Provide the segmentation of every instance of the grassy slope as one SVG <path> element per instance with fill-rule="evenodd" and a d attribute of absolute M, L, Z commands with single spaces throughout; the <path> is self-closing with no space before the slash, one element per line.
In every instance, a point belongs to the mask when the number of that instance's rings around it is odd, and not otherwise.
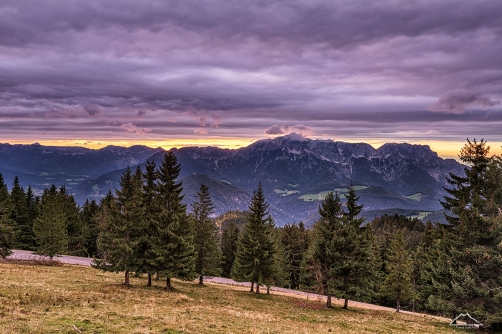
<path fill-rule="evenodd" d="M 91 268 L 65 265 L 53 267 L 0 263 L 0 327 L 2 333 L 78 333 L 73 329 L 74 325 L 84 333 L 327 333 L 436 333 L 455 332 L 445 324 L 431 318 L 390 312 L 358 309 L 344 310 L 339 308 L 327 309 L 320 303 L 279 295 L 254 295 L 243 288 L 212 284 L 204 286 L 186 282 L 174 281 L 175 292 L 167 292 L 162 289 L 163 282 L 155 282 L 152 288 L 145 288 L 146 278 L 132 278 L 133 287 L 127 288 L 120 285 L 122 275 L 101 272 Z"/>

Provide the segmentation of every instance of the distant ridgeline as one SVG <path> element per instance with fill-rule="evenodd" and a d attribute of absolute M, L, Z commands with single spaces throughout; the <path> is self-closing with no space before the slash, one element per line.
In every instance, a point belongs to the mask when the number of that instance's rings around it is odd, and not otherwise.
<path fill-rule="evenodd" d="M 185 203 L 192 203 L 201 183 L 208 185 L 215 207 L 215 214 L 221 214 L 229 210 L 246 210 L 254 188 L 258 182 L 262 182 L 264 194 L 270 205 L 271 213 L 277 224 L 282 225 L 288 222 L 303 221 L 310 224 L 317 219 L 319 202 L 331 191 L 339 193 L 343 203 L 349 186 L 353 185 L 364 207 L 362 215 L 369 219 L 384 214 L 398 213 L 417 218 L 422 218 L 442 208 L 439 201 L 444 195 L 445 178 L 450 171 L 461 176 L 464 166 L 452 159 L 442 159 L 427 146 L 404 144 L 386 144 L 377 149 L 365 143 L 348 143 L 329 140 L 312 140 L 289 136 L 260 140 L 244 148 L 233 150 L 210 147 L 189 147 L 173 150 L 181 165 L 180 179 L 183 183 Z M 80 147 L 49 147 L 38 145 L 18 145 L 0 144 L 0 170 L 9 186 L 17 174 L 23 187 L 31 185 L 35 194 L 39 194 L 53 183 L 57 186 L 65 185 L 68 192 L 73 194 L 78 204 L 83 204 L 87 198 L 99 201 L 111 190 L 117 188 L 121 174 L 128 165 L 132 169 L 139 165 L 144 168 L 147 159 L 160 163 L 165 150 L 139 146 L 126 148 L 109 146 L 99 150 L 92 150 Z M 436 214 L 441 220 L 443 214 Z"/>

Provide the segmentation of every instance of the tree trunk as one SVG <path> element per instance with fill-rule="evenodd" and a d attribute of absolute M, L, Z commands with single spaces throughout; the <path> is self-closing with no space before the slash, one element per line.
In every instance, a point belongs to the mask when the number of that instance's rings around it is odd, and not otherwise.
<path fill-rule="evenodd" d="M 271 294 L 270 293 L 270 286 L 267 286 L 267 295 Z"/>
<path fill-rule="evenodd" d="M 199 278 L 199 284 L 202 285 L 203 285 L 203 278 L 202 274 Z"/>
<path fill-rule="evenodd" d="M 344 309 L 348 309 L 348 301 L 349 301 L 346 297 L 344 301 L 344 306 L 343 307 Z"/>
<path fill-rule="evenodd" d="M 126 270 L 125 273 L 125 277 L 124 284 L 125 286 L 129 286 L 130 285 L 129 276 L 129 270 Z"/>
<path fill-rule="evenodd" d="M 260 288 L 259 284 L 257 282 L 256 287 L 256 294 L 259 294 L 260 292 L 259 288 Z"/>
<path fill-rule="evenodd" d="M 251 287 L 250 292 L 254 292 L 254 282 L 251 282 Z"/>
<path fill-rule="evenodd" d="M 148 273 L 148 276 L 147 287 L 151 287 L 152 285 L 152 277 L 151 273 Z"/>
<path fill-rule="evenodd" d="M 160 278 L 159 271 L 158 273 L 157 271 L 155 280 L 158 281 Z"/>
<path fill-rule="evenodd" d="M 332 307 L 332 304 L 331 295 L 328 294 L 327 297 L 327 302 L 326 306 L 328 307 Z"/>
<path fill-rule="evenodd" d="M 172 278 L 168 277 L 166 279 L 166 290 L 168 291 L 172 290 L 171 283 L 171 279 Z"/>
<path fill-rule="evenodd" d="M 396 312 L 398 312 L 399 314 L 400 310 L 400 302 L 401 301 L 397 300 L 397 307 Z"/>

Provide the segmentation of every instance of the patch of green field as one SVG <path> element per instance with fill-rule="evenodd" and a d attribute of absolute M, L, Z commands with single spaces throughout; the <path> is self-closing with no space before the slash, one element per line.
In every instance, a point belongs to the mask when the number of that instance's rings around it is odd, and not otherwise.
<path fill-rule="evenodd" d="M 325 199 L 325 197 L 332 191 L 325 191 L 317 194 L 308 194 L 299 196 L 298 198 L 303 200 L 307 202 L 314 201 L 321 201 Z"/>
<path fill-rule="evenodd" d="M 324 200 L 327 195 L 331 192 L 336 193 L 338 193 L 341 199 L 345 198 L 345 194 L 350 190 L 347 188 L 335 188 L 334 190 L 330 190 L 321 192 L 316 194 L 307 194 L 299 196 L 298 198 L 302 200 L 307 202 L 316 201 L 320 201 Z M 356 191 L 368 188 L 367 186 L 358 185 L 354 186 L 353 186 Z"/>
<path fill-rule="evenodd" d="M 353 308 L 349 305 L 349 310 L 344 310 L 338 305 L 333 308 L 326 308 L 324 303 L 274 292 L 270 295 L 249 293 L 247 287 L 212 284 L 199 285 L 193 282 L 173 281 L 174 291 L 168 292 L 163 289 L 164 281 L 154 281 L 151 288 L 146 287 L 146 277 L 131 277 L 131 288 L 121 285 L 123 275 L 99 271 L 93 268 L 67 265 L 49 267 L 34 265 L 26 265 L 0 262 L 0 332 L 5 333 L 104 333 L 306 333 L 314 334 L 323 333 L 454 333 L 447 320 L 443 321 L 424 315 L 415 315 L 378 310 Z"/>
<path fill-rule="evenodd" d="M 285 190 L 278 189 L 274 189 L 274 192 L 279 195 L 283 197 L 293 194 L 298 193 L 300 192 L 297 190 L 293 190 L 283 189 Z"/>
<path fill-rule="evenodd" d="M 420 220 L 422 220 L 426 217 L 428 217 L 426 216 L 430 214 L 433 212 L 427 211 L 419 211 L 419 214 L 417 215 L 410 216 L 410 218 L 416 218 Z"/>
<path fill-rule="evenodd" d="M 405 196 L 405 198 L 412 199 L 410 200 L 420 201 L 422 197 L 422 193 L 416 193 L 414 194 L 409 196 Z"/>
<path fill-rule="evenodd" d="M 288 190 L 287 193 L 280 195 L 283 196 L 287 196 L 292 194 L 299 193 L 299 191 L 297 190 Z"/>

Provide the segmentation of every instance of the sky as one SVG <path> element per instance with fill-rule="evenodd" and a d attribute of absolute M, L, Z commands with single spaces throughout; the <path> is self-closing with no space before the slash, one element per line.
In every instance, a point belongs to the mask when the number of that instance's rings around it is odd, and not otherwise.
<path fill-rule="evenodd" d="M 258 140 L 295 132 L 311 138 L 370 143 L 376 147 L 387 142 L 404 142 L 429 145 L 443 157 L 455 157 L 468 138 L 486 139 L 493 153 L 499 153 L 502 141 L 502 0 L 452 0 L 306 1 L 178 0 L 174 1 L 132 0 L 97 1 L 93 0 L 1 0 L 0 5 L 0 143 L 39 143 L 49 145 L 74 145 L 99 148 L 110 144 L 128 146 L 138 144 L 166 148 L 192 145 L 237 148 Z"/>

